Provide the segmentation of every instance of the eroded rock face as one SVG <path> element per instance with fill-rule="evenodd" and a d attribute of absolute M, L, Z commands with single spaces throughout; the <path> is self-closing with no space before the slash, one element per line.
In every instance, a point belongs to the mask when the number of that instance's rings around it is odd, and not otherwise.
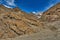
<path fill-rule="evenodd" d="M 57 40 L 60 39 L 60 3 L 56 5 L 49 9 L 48 11 L 44 12 L 41 16 L 40 19 L 37 18 L 36 15 L 33 14 L 28 14 L 20 10 L 18 8 L 10 9 L 4 7 L 4 6 L 0 6 L 0 39 L 3 38 L 4 40 L 5 38 L 14 38 L 14 40 L 16 40 L 16 38 L 15 37 L 17 37 L 18 40 L 22 39 L 22 40 L 26 40 L 26 39 L 33 39 L 34 38 L 36 40 L 37 39 L 38 40 L 38 38 L 42 40 L 46 40 L 47 39 L 47 40 L 50 40 L 50 39 L 53 40 L 53 39 L 57 39 Z M 30 35 L 29 34 L 32 34 L 32 37 L 31 36 L 26 36 L 26 38 L 25 37 L 24 34 Z M 24 37 L 21 38 L 21 37 L 17 37 L 17 36 L 23 35 Z M 32 33 L 38 33 L 33 35 Z M 10 39 L 13 40 L 13 39 Z M 38 37 L 36 38 L 36 37 Z M 24 39 L 25 38 L 25 39 Z M 8 39 L 7 39 L 8 40 Z"/>
<path fill-rule="evenodd" d="M 45 21 L 52 22 L 60 19 L 60 3 L 58 3 L 58 4 L 50 8 L 50 9 L 43 13 L 42 17 L 41 17 L 43 21 Z"/>
<path fill-rule="evenodd" d="M 0 5 L 0 38 L 14 38 L 14 37 L 26 34 L 29 34 L 38 32 L 38 28 L 40 27 L 40 24 L 36 17 L 36 16 L 31 15 L 24 12 L 18 9 L 19 8 L 9 9 L 7 8 L 2 5 Z"/>

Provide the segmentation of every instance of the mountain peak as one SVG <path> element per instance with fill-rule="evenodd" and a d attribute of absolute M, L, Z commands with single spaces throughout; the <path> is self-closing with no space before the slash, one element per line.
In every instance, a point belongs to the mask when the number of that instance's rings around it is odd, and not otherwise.
<path fill-rule="evenodd" d="M 3 5 L 0 5 L 0 9 L 1 7 L 0 11 L 1 9 L 5 9 L 3 10 L 7 11 L 5 10 L 9 11 L 7 10 L 12 11 L 16 12 L 21 11 L 18 7 L 12 8 L 8 8 Z"/>
<path fill-rule="evenodd" d="M 41 18 L 44 20 L 51 21 L 59 20 L 60 16 L 60 3 L 58 3 L 52 7 L 48 10 L 43 13 Z"/>

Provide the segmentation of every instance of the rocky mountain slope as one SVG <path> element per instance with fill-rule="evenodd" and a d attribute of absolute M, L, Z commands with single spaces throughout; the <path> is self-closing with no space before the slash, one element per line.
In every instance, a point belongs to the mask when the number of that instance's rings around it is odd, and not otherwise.
<path fill-rule="evenodd" d="M 0 38 L 3 38 L 4 40 L 60 40 L 60 3 L 56 4 L 56 5 L 52 7 L 41 15 L 39 19 L 38 18 L 36 15 L 32 14 L 28 14 L 22 11 L 17 8 L 11 9 L 5 8 L 5 7 L 1 5 L 0 8 Z M 7 38 L 8 39 L 6 39 L 6 38 Z"/>
<path fill-rule="evenodd" d="M 26 34 L 29 34 L 38 32 L 38 28 L 40 31 L 39 27 L 41 26 L 39 21 L 35 15 L 29 14 L 26 13 L 18 9 L 17 7 L 12 9 L 4 7 L 3 5 L 0 5 L 0 38 L 14 38 L 14 37 Z"/>
<path fill-rule="evenodd" d="M 55 31 L 59 29 L 60 29 L 60 24 L 59 26 L 60 22 L 60 3 L 56 4 L 56 5 L 52 7 L 48 10 L 42 14 L 41 18 L 39 20 L 45 23 L 45 24 L 50 30 L 54 30 Z"/>
<path fill-rule="evenodd" d="M 49 21 L 47 22 L 55 21 L 60 19 L 60 3 L 59 3 L 54 6 L 50 8 L 50 9 L 43 13 L 42 17 L 40 18 L 44 21 Z"/>

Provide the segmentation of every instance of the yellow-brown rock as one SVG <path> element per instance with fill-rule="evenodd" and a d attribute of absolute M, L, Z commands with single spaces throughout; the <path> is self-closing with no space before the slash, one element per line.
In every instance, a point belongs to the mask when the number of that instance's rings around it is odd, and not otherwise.
<path fill-rule="evenodd" d="M 50 10 L 45 11 L 42 15 L 42 17 L 41 17 L 43 21 L 47 21 L 50 22 L 55 21 L 60 19 L 60 3 L 57 4 L 49 9 Z"/>
<path fill-rule="evenodd" d="M 35 15 L 28 14 L 22 11 L 17 8 L 10 9 L 5 7 L 2 5 L 0 5 L 0 38 L 14 38 L 14 37 L 26 34 L 36 33 L 38 30 L 40 26 L 40 24 L 38 20 Z"/>

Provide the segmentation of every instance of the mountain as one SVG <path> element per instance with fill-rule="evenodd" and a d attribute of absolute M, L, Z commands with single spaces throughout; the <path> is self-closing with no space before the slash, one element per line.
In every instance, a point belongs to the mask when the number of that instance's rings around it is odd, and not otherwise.
<path fill-rule="evenodd" d="M 40 28 L 39 29 L 40 25 L 39 21 L 36 16 L 35 16 L 32 14 L 27 14 L 27 13 L 22 11 L 17 7 L 12 9 L 10 8 L 6 8 L 5 6 L 1 5 L 0 6 L 0 38 L 13 38 L 20 35 L 29 34 L 38 32 L 38 28 L 39 30 Z"/>
<path fill-rule="evenodd" d="M 43 13 L 41 15 L 39 14 L 39 15 L 36 15 L 32 13 L 29 14 L 23 11 L 17 7 L 12 9 L 12 8 L 6 8 L 5 6 L 2 5 L 0 5 L 0 39 L 7 39 L 8 40 L 9 39 L 9 40 L 17 40 L 17 39 L 20 40 L 21 39 L 21 40 L 26 40 L 27 39 L 28 40 L 28 39 L 31 40 L 32 39 L 32 40 L 36 40 L 37 39 L 37 40 L 40 40 L 41 39 L 41 40 L 60 40 L 60 3 L 59 3 L 50 8 L 51 8 Z M 40 18 L 38 18 L 40 16 Z M 19 37 L 19 36 L 21 36 Z M 38 17 L 37 17 L 38 16 Z M 16 38 L 15 37 L 16 37 Z"/>
<path fill-rule="evenodd" d="M 59 24 L 60 24 L 60 3 L 55 4 L 55 5 L 50 8 L 41 15 L 41 18 L 39 20 L 44 23 L 44 26 L 46 26 L 45 28 L 47 28 L 53 31 L 53 32 L 56 32 L 57 37 L 58 35 L 60 35 L 60 34 L 58 34 L 60 32 L 60 25 Z M 60 37 L 60 36 L 59 37 Z"/>
<path fill-rule="evenodd" d="M 39 20 L 44 23 L 45 29 L 49 30 L 50 29 L 51 32 L 50 33 L 54 33 L 53 35 L 54 35 L 54 38 L 49 37 L 50 38 L 50 40 L 60 40 L 60 3 L 58 3 L 46 11 L 41 15 L 41 18 Z M 47 34 L 48 34 L 48 33 Z M 48 37 L 48 36 L 47 36 Z M 56 39 L 55 39 L 56 38 Z M 49 40 L 49 39 L 48 39 Z"/>
<path fill-rule="evenodd" d="M 53 21 L 60 20 L 60 3 L 59 3 L 55 5 L 46 11 L 42 14 L 41 19 L 44 21 L 52 22 Z"/>
<path fill-rule="evenodd" d="M 0 4 L 1 4 L 8 8 L 12 8 L 16 7 L 15 2 L 15 0 L 0 0 Z"/>

